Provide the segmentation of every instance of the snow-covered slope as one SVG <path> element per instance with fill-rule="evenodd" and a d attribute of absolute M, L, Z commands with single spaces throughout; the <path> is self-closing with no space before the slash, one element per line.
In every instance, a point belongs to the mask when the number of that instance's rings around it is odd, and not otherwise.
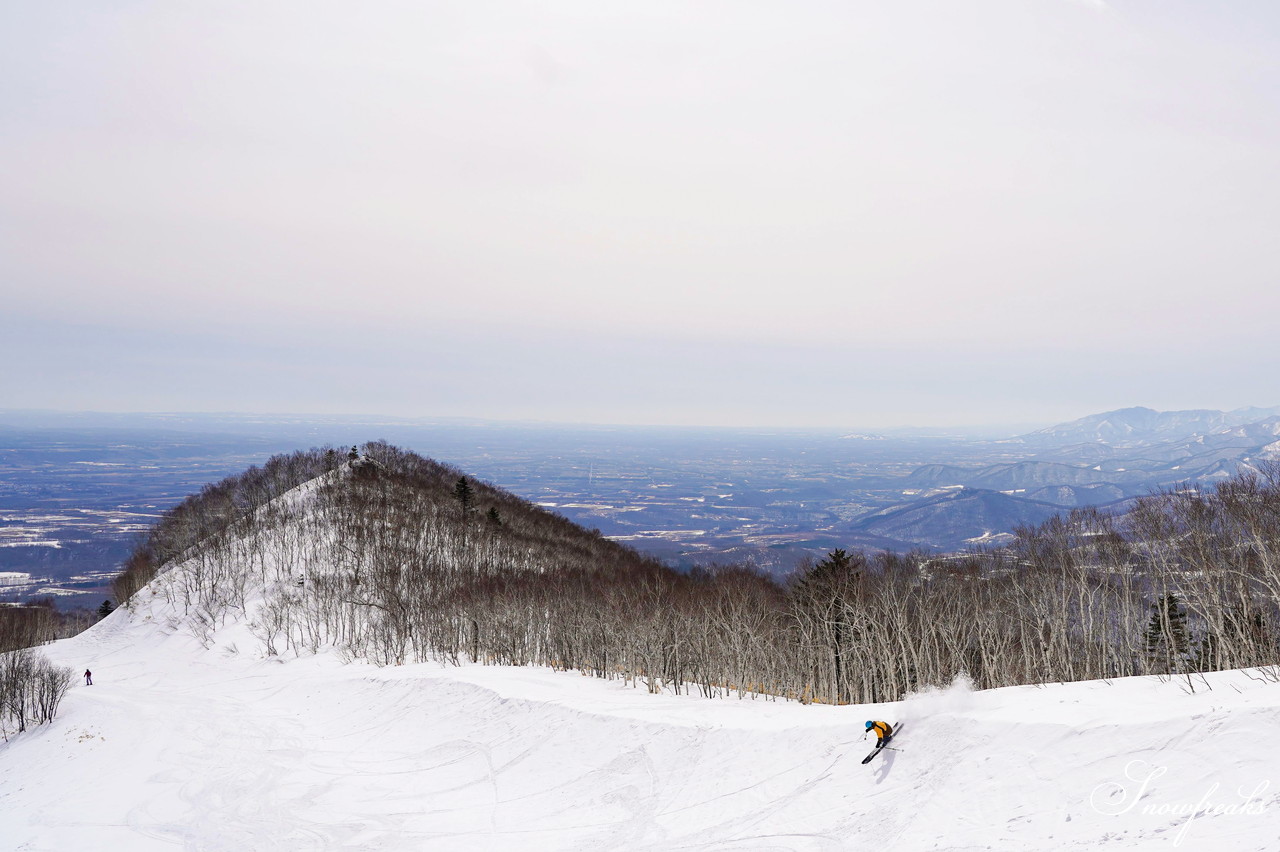
<path fill-rule="evenodd" d="M 344 664 L 333 655 L 269 660 L 244 624 L 231 623 L 214 633 L 208 648 L 173 626 L 160 606 L 117 612 L 92 630 L 44 649 L 56 662 L 95 672 L 95 686 L 75 686 L 56 721 L 0 745 L 0 850 L 201 850 L 850 849 L 1275 849 L 1280 831 L 1280 685 L 1241 673 L 1221 673 L 1195 685 L 1142 679 L 971 692 L 960 686 L 890 705 L 841 707 L 659 695 L 582 676 L 536 669 Z M 864 719 L 905 722 L 896 750 L 865 765 Z"/>

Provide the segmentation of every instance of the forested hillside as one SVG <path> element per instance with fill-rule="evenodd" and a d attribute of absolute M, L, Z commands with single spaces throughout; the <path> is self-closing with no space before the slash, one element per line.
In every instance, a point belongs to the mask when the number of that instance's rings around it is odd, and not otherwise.
<path fill-rule="evenodd" d="M 756 694 L 823 702 L 882 701 L 967 673 L 979 688 L 1142 674 L 1186 674 L 1220 668 L 1262 667 L 1274 677 L 1280 653 L 1280 475 L 1274 468 L 1228 480 L 1211 490 L 1190 489 L 1144 497 L 1123 519 L 1083 510 L 1020 531 L 1011 547 L 951 557 L 834 552 L 779 583 L 741 567 L 679 573 L 452 468 L 381 443 L 371 443 L 359 455 L 324 449 L 284 456 L 206 489 L 166 515 L 132 557 L 116 588 L 122 599 L 157 594 L 176 605 L 188 627 L 204 637 L 229 619 L 245 618 L 270 654 L 311 654 L 327 646 L 384 665 L 431 658 L 556 667 L 645 683 L 651 691 Z"/>

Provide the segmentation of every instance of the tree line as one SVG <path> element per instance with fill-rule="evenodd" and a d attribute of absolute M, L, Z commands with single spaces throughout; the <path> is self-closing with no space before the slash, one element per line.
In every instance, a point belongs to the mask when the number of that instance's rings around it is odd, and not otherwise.
<path fill-rule="evenodd" d="M 59 611 L 52 597 L 43 596 L 21 601 L 0 601 L 0 653 L 7 651 L 37 646 L 78 634 L 113 610 L 113 604 L 108 599 L 94 611 L 81 607 L 65 611 Z"/>
<path fill-rule="evenodd" d="M 1241 475 L 1208 489 L 1186 488 L 1144 497 L 1121 517 L 1083 509 L 1019 532 L 1007 548 L 952 555 L 832 552 L 781 582 L 742 566 L 678 572 L 447 465 L 374 441 L 360 454 L 326 448 L 283 456 L 203 490 L 165 515 L 131 557 L 115 588 L 119 599 L 136 607 L 140 589 L 175 606 L 188 626 L 206 640 L 227 618 L 244 616 L 271 654 L 309 654 L 326 647 L 383 665 L 433 659 L 556 667 L 642 684 L 648 689 L 840 703 L 885 701 L 966 674 L 981 688 L 1145 674 L 1184 675 L 1223 668 L 1252 668 L 1276 678 L 1280 650 L 1280 470 L 1274 467 Z"/>

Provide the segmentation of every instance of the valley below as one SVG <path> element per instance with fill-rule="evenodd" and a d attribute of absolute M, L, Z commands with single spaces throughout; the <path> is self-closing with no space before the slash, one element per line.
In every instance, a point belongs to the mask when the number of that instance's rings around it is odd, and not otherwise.
<path fill-rule="evenodd" d="M 1247 467 L 1280 457 L 1280 409 L 1245 409 L 1235 412 L 1156 412 L 1135 407 L 1019 435 L 957 434 L 922 429 L 879 434 L 830 430 L 692 429 L 383 419 L 192 415 L 60 415 L 0 411 L 0 597 L 53 596 L 62 607 L 96 607 L 140 532 L 185 496 L 222 477 L 285 451 L 328 444 L 344 449 L 375 438 L 395 441 L 510 491 L 678 568 L 742 563 L 780 577 L 836 548 L 941 552 L 1006 544 L 1018 529 L 1085 505 L 1123 511 L 1129 498 L 1181 484 L 1212 485 Z"/>

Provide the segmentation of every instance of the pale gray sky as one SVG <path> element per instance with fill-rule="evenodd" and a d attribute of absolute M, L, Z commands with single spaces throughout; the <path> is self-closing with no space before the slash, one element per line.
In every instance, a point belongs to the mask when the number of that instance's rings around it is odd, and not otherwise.
<path fill-rule="evenodd" d="M 1280 404 L 1276 273 L 1280 265 L 1280 4 L 1151 0 L 894 0 L 890 2 L 183 2 L 30 2 L 0 5 L 0 393 L 1 407 L 371 413 L 711 425 L 885 425 L 1057 420 L 1133 403 L 1165 408 Z"/>

